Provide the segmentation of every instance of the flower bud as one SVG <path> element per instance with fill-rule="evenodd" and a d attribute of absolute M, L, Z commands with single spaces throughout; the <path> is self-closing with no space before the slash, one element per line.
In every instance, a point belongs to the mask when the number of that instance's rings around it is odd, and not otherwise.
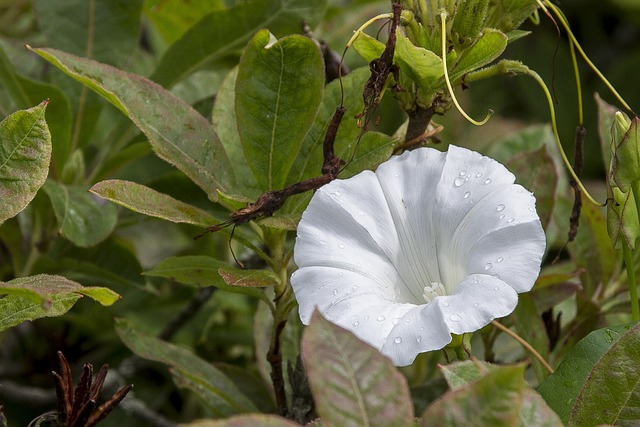
<path fill-rule="evenodd" d="M 452 26 L 452 32 L 454 36 L 454 43 L 462 45 L 470 45 L 481 33 L 487 13 L 489 0 L 461 0 L 457 7 Z"/>

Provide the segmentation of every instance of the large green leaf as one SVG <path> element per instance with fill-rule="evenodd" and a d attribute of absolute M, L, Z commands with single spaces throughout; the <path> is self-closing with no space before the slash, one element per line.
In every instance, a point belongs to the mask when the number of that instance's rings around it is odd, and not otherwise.
<path fill-rule="evenodd" d="M 323 73 L 324 65 L 318 48 L 309 38 L 301 36 L 290 36 L 275 42 L 267 29 L 257 33 L 247 46 L 241 58 L 236 83 L 235 105 L 240 138 L 245 156 L 262 190 L 267 191 L 283 188 L 290 169 L 301 147 L 304 138 L 315 117 L 322 98 L 324 79 Z"/>
<path fill-rule="evenodd" d="M 442 76 L 444 72 L 441 58 L 433 52 L 424 48 L 416 46 L 405 36 L 398 31 L 396 48 L 394 58 L 401 70 L 412 80 L 418 84 L 421 88 L 426 89 L 430 88 L 435 85 Z"/>
<path fill-rule="evenodd" d="M 77 55 L 84 56 L 113 65 L 122 65 L 128 60 L 139 39 L 140 25 L 140 16 L 143 0 L 54 0 L 34 0 L 33 4 L 39 27 L 47 38 L 47 45 Z"/>
<path fill-rule="evenodd" d="M 319 415 L 327 425 L 346 427 L 352 426 L 356 427 L 369 425 L 396 427 L 413 425 L 413 410 L 406 380 L 395 368 L 390 360 L 368 345 L 358 339 L 351 333 L 329 322 L 316 312 L 304 333 L 302 343 L 302 354 Z"/>
<path fill-rule="evenodd" d="M 167 43 L 171 44 L 179 38 L 190 28 L 205 16 L 214 11 L 226 9 L 224 0 L 199 0 L 196 2 L 189 0 L 146 0 L 144 4 L 144 13 L 154 27 Z"/>
<path fill-rule="evenodd" d="M 421 417 L 421 426 L 455 426 L 468 425 L 492 427 L 513 427 L 519 424 L 521 405 L 525 388 L 525 384 L 523 376 L 524 366 L 506 366 L 496 369 L 490 370 L 478 380 L 447 393 L 428 407 Z"/>
<path fill-rule="evenodd" d="M 213 286 L 229 292 L 246 294 L 263 300 L 269 304 L 270 302 L 268 298 L 260 287 L 234 284 L 232 278 L 238 276 L 233 274 L 236 271 L 226 263 L 207 256 L 182 256 L 168 258 L 162 261 L 152 269 L 143 274 L 155 277 L 162 277 L 186 284 L 200 287 Z M 228 284 L 220 273 L 224 273 L 232 284 Z"/>
<path fill-rule="evenodd" d="M 227 417 L 231 415 L 258 411 L 254 405 L 235 385 L 232 381 L 210 363 L 200 358 L 189 350 L 146 335 L 136 330 L 128 322 L 118 319 L 116 329 L 119 336 L 127 347 L 140 357 L 162 363 L 169 366 L 179 385 L 186 387 L 193 392 L 206 404 L 208 409 L 215 415 L 219 417 Z"/>
<path fill-rule="evenodd" d="M 170 47 L 161 60 L 151 79 L 166 87 L 171 86 L 207 63 L 214 63 L 239 52 L 257 31 L 264 28 L 268 29 L 277 36 L 282 36 L 300 31 L 300 24 L 304 21 L 313 27 L 323 15 L 327 0 L 250 0 L 244 2 L 240 2 L 227 10 L 217 10 L 203 18 Z"/>
<path fill-rule="evenodd" d="M 22 211 L 35 196 L 38 190 L 44 183 L 47 177 L 52 148 L 51 143 L 51 137 L 45 119 L 46 100 L 39 105 L 30 109 L 13 113 L 0 122 L 0 224 Z"/>
<path fill-rule="evenodd" d="M 52 154 L 52 163 L 56 172 L 61 172 L 68 156 L 71 137 L 71 125 L 72 121 L 70 104 L 64 92 L 56 86 L 27 78 L 18 73 L 0 45 L 0 86 L 4 87 L 9 93 L 15 106 L 19 109 L 26 109 L 46 99 L 51 100 L 47 106 L 45 117 L 51 134 Z"/>
<path fill-rule="evenodd" d="M 640 424 L 640 372 L 640 323 L 636 325 L 622 335 L 602 356 L 592 367 L 577 398 L 569 419 L 569 424 L 573 426 L 593 426 L 605 424 L 621 426 L 636 426 Z"/>
<path fill-rule="evenodd" d="M 106 306 L 111 305 L 119 299 L 119 295 L 107 288 L 99 287 L 85 287 L 61 276 L 43 275 L 19 278 L 6 282 L 0 282 L 0 295 L 5 294 L 5 298 L 0 298 L 0 331 L 16 325 L 24 321 L 47 317 L 59 316 L 67 312 L 81 296 L 88 296 Z"/>
<path fill-rule="evenodd" d="M 187 223 L 207 227 L 220 221 L 207 212 L 194 206 L 180 201 L 143 185 L 128 181 L 118 180 L 106 180 L 96 184 L 89 190 L 94 194 L 137 212 L 177 223 Z"/>
<path fill-rule="evenodd" d="M 107 238 L 116 226 L 117 220 L 117 211 L 115 206 L 101 200 L 87 192 L 87 188 L 76 186 L 67 186 L 52 180 L 47 180 L 43 188 L 49 197 L 58 223 L 60 234 L 78 246 L 83 247 L 89 247 L 97 244 Z"/>
<path fill-rule="evenodd" d="M 191 107 L 158 85 L 138 75 L 127 73 L 110 66 L 52 49 L 32 49 L 38 54 L 59 68 L 68 75 L 95 91 L 115 106 L 134 122 L 147 137 L 157 155 L 161 158 L 177 167 L 202 188 L 212 202 L 217 199 L 217 189 L 229 187 L 233 177 L 231 166 L 215 132 L 209 122 Z"/>
<path fill-rule="evenodd" d="M 585 388 L 585 384 L 589 376 L 595 371 L 597 366 L 606 372 L 615 369 L 617 378 L 620 378 L 618 368 L 613 365 L 603 365 L 599 363 L 615 343 L 629 330 L 629 326 L 618 326 L 605 328 L 594 331 L 577 343 L 565 357 L 557 369 L 540 384 L 538 390 L 548 404 L 560 417 L 564 423 L 568 423 L 577 400 Z M 628 367 L 627 362 L 631 362 L 637 365 L 637 361 L 620 359 L 615 361 L 622 367 Z M 609 393 L 604 389 L 595 391 L 597 396 L 601 393 L 610 395 L 618 392 L 613 388 Z M 637 326 L 631 338 L 637 340 Z M 624 387 L 620 389 L 620 393 L 626 391 Z M 631 372 L 638 370 L 636 365 Z M 636 385 L 638 380 L 638 375 L 636 371 Z M 623 344 L 623 349 L 627 348 L 627 344 Z M 605 359 L 610 362 L 611 358 Z"/>

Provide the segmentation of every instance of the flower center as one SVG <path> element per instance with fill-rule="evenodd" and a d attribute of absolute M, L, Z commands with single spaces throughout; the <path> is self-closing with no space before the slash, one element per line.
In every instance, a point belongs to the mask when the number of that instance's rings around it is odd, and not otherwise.
<path fill-rule="evenodd" d="M 445 288 L 443 284 L 438 282 L 432 282 L 431 284 L 424 287 L 423 295 L 422 295 L 424 299 L 427 303 L 432 301 L 435 297 L 447 295 Z"/>

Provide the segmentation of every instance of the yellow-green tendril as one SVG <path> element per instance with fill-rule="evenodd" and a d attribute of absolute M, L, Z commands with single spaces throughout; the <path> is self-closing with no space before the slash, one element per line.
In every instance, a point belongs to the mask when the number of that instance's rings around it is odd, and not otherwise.
<path fill-rule="evenodd" d="M 445 81 L 452 100 L 455 106 L 462 116 L 474 125 L 479 126 L 484 125 L 492 115 L 494 111 L 489 110 L 486 117 L 481 121 L 479 122 L 470 117 L 462 108 L 459 104 L 455 96 L 448 74 L 446 58 L 447 54 L 446 43 L 447 38 L 446 35 L 446 21 L 447 13 L 443 12 L 440 14 L 441 22 L 441 29 L 442 51 L 442 61 Z"/>
<path fill-rule="evenodd" d="M 591 203 L 597 206 L 606 206 L 598 202 L 594 199 L 586 189 L 581 181 L 573 169 L 566 155 L 562 146 L 557 128 L 556 116 L 554 104 L 552 97 L 543 79 L 539 75 L 539 74 L 532 70 L 527 68 L 527 74 L 534 78 L 536 80 L 543 90 L 547 99 L 551 117 L 552 128 L 556 141 L 559 150 L 564 163 L 583 194 Z"/>
<path fill-rule="evenodd" d="M 538 5 L 547 13 L 548 13 L 547 9 L 544 4 L 550 8 L 559 19 L 573 44 L 585 61 L 589 66 L 603 82 L 625 108 L 630 111 L 633 112 L 631 108 L 622 97 L 615 89 L 588 57 L 580 45 L 572 32 L 566 19 L 560 10 L 548 0 L 537 0 Z"/>
<path fill-rule="evenodd" d="M 495 327 L 506 333 L 517 341 L 535 357 L 551 375 L 554 371 L 553 369 L 549 364 L 529 343 L 517 334 L 511 330 L 495 320 L 491 322 Z"/>
<path fill-rule="evenodd" d="M 540 24 L 540 19 L 539 14 L 537 8 L 529 17 L 530 21 L 536 26 Z"/>
<path fill-rule="evenodd" d="M 365 22 L 361 27 L 357 29 L 347 43 L 345 48 L 350 48 L 353 43 L 357 38 L 364 30 L 366 28 L 373 23 L 378 20 L 385 19 L 393 19 L 393 13 L 387 13 L 385 14 L 381 14 L 374 17 Z"/>

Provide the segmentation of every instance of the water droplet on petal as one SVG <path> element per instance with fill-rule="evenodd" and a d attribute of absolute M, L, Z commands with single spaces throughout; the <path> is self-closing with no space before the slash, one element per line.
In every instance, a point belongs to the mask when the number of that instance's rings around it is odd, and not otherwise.
<path fill-rule="evenodd" d="M 333 295 L 338 295 L 338 289 L 334 289 L 333 291 Z"/>
<path fill-rule="evenodd" d="M 503 257 L 498 257 L 497 260 L 498 263 L 502 262 L 504 259 Z"/>
<path fill-rule="evenodd" d="M 418 336 L 416 339 L 416 342 L 419 343 L 420 343 L 422 338 L 420 337 L 422 336 Z"/>
<path fill-rule="evenodd" d="M 514 218 L 510 218 L 506 221 L 509 223 L 515 222 L 514 221 L 515 219 Z"/>
<path fill-rule="evenodd" d="M 487 263 L 484 268 L 486 272 L 487 271 L 490 270 L 493 266 L 493 264 L 491 263 Z"/>
<path fill-rule="evenodd" d="M 498 205 L 496 210 L 499 212 L 503 211 L 505 209 L 505 205 L 504 204 L 500 204 Z"/>
<path fill-rule="evenodd" d="M 445 301 L 443 301 L 442 304 L 442 306 L 447 307 L 451 306 L 450 305 L 450 303 Z"/>
<path fill-rule="evenodd" d="M 364 213 L 366 212 L 360 211 L 359 210 L 358 215 L 363 216 L 366 214 Z"/>
<path fill-rule="evenodd" d="M 464 194 L 464 198 L 466 199 L 470 197 L 471 193 L 468 191 Z"/>
<path fill-rule="evenodd" d="M 531 212 L 535 212 L 535 209 L 533 207 L 529 207 L 528 210 Z"/>
<path fill-rule="evenodd" d="M 348 307 L 352 306 L 351 305 L 351 302 L 347 302 L 346 305 Z"/>
<path fill-rule="evenodd" d="M 459 177 L 454 180 L 454 184 L 457 188 L 458 187 L 462 186 L 465 182 L 465 180 L 461 177 Z"/>
<path fill-rule="evenodd" d="M 339 272 L 339 276 L 343 277 L 342 276 L 345 274 L 343 272 Z"/>
<path fill-rule="evenodd" d="M 495 292 L 499 291 L 499 287 L 495 286 L 497 287 L 494 287 L 494 291 L 497 291 Z"/>
<path fill-rule="evenodd" d="M 477 177 L 475 178 L 479 178 L 483 176 L 483 173 L 482 172 L 478 172 L 475 176 Z"/>
<path fill-rule="evenodd" d="M 449 319 L 454 322 L 458 322 L 462 319 L 461 316 L 455 313 L 449 316 Z"/>
<path fill-rule="evenodd" d="M 395 174 L 394 175 L 395 178 L 399 178 L 399 174 L 397 173 Z"/>
<path fill-rule="evenodd" d="M 493 180 L 489 178 L 485 180 L 484 183 L 486 185 L 490 184 L 492 181 Z"/>
<path fill-rule="evenodd" d="M 319 236 L 320 234 L 317 230 L 314 234 L 315 236 Z"/>
<path fill-rule="evenodd" d="M 400 319 L 398 318 L 394 318 L 393 320 L 392 318 L 392 323 L 393 325 L 397 325 L 400 321 Z"/>
<path fill-rule="evenodd" d="M 338 244 L 338 246 L 340 249 L 344 249 L 345 247 L 345 245 L 341 243 L 342 244 Z"/>
<path fill-rule="evenodd" d="M 353 324 L 353 326 L 358 326 L 359 325 L 359 321 L 354 321 Z"/>
<path fill-rule="evenodd" d="M 364 320 L 367 321 L 369 320 L 370 316 L 369 315 L 365 315 Z"/>
<path fill-rule="evenodd" d="M 426 328 L 422 327 L 421 326 L 420 331 L 424 331 L 424 329 Z"/>
<path fill-rule="evenodd" d="M 400 337 L 396 337 L 394 340 L 394 341 L 396 344 L 400 344 L 402 342 L 402 338 Z"/>
<path fill-rule="evenodd" d="M 376 320 L 379 322 L 381 322 L 385 320 L 385 316 L 381 315 L 379 316 L 378 316 Z"/>
<path fill-rule="evenodd" d="M 337 191 L 333 194 L 337 197 L 340 197 L 341 195 L 340 191 Z"/>
<path fill-rule="evenodd" d="M 479 305 L 479 303 L 475 303 L 474 302 L 473 307 L 478 307 Z"/>
<path fill-rule="evenodd" d="M 491 276 L 497 279 L 500 279 L 501 278 L 499 274 L 494 274 Z"/>
<path fill-rule="evenodd" d="M 501 220 L 505 218 L 505 216 L 506 215 L 502 214 L 499 216 L 499 220 Z"/>

